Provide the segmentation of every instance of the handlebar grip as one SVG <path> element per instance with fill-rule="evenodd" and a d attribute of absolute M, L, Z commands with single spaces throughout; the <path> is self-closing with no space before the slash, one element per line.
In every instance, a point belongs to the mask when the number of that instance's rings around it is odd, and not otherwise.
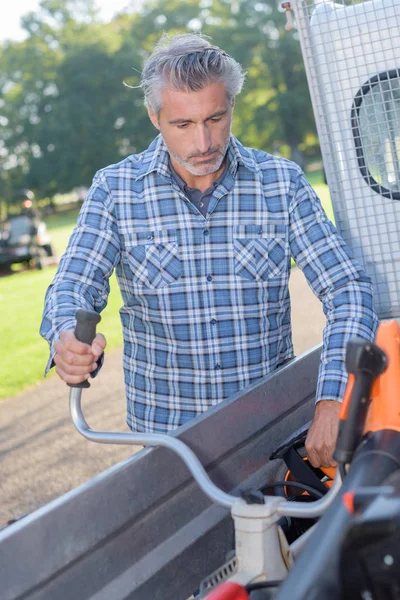
<path fill-rule="evenodd" d="M 75 337 L 80 341 L 87 344 L 91 345 L 96 335 L 96 325 L 101 321 L 101 316 L 96 312 L 82 309 L 78 309 L 75 314 L 76 320 Z"/>
<path fill-rule="evenodd" d="M 96 335 L 96 326 L 101 320 L 101 316 L 96 312 L 83 309 L 78 309 L 75 315 L 76 319 L 75 336 L 79 341 L 91 345 Z M 68 384 L 69 387 L 80 388 L 86 388 L 90 387 L 90 383 L 86 380 L 77 384 Z"/>
<path fill-rule="evenodd" d="M 385 353 L 376 344 L 356 338 L 348 342 L 346 353 L 346 369 L 351 376 L 350 385 L 351 394 L 350 398 L 346 398 L 347 406 L 340 419 L 338 436 L 333 457 L 340 464 L 350 463 L 354 453 L 361 440 L 370 402 L 372 386 L 375 379 L 385 371 L 388 361 Z"/>
<path fill-rule="evenodd" d="M 333 457 L 338 463 L 343 464 L 350 463 L 356 449 L 359 444 L 362 437 L 365 421 L 369 408 L 371 391 L 374 378 L 371 374 L 363 373 L 358 373 L 356 377 L 352 391 L 351 401 L 348 410 L 346 420 L 340 420 L 338 435 Z"/>

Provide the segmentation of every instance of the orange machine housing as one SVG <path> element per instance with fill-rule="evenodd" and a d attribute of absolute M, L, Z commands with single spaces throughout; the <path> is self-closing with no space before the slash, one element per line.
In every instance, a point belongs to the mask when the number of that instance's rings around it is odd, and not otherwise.
<path fill-rule="evenodd" d="M 388 320 L 380 323 L 377 331 L 376 344 L 385 352 L 388 362 L 386 370 L 376 379 L 372 387 L 371 400 L 364 428 L 364 433 L 373 432 L 386 429 L 400 431 L 400 326 L 396 320 Z M 350 374 L 340 413 L 340 420 L 346 419 L 355 379 L 354 374 Z"/>

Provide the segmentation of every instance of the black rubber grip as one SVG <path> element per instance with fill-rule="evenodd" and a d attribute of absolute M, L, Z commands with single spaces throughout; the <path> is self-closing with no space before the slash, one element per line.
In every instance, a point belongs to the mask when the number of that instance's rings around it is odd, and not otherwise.
<path fill-rule="evenodd" d="M 374 378 L 371 374 L 359 372 L 356 376 L 350 404 L 348 410 L 347 418 L 340 421 L 338 435 L 334 452 L 332 457 L 339 463 L 346 464 L 351 462 L 355 451 L 361 440 L 365 422 L 370 404 L 370 396 Z"/>
<path fill-rule="evenodd" d="M 83 309 L 78 309 L 75 314 L 76 320 L 75 337 L 82 342 L 91 345 L 96 335 L 96 327 L 101 319 L 100 315 L 96 312 Z M 77 384 L 68 384 L 69 387 L 80 388 L 86 388 L 90 387 L 90 383 L 86 379 L 82 382 Z"/>
<path fill-rule="evenodd" d="M 387 356 L 378 346 L 371 342 L 356 338 L 348 342 L 346 353 L 346 367 L 348 372 L 354 375 L 355 379 L 346 419 L 340 421 L 337 441 L 333 457 L 337 462 L 343 464 L 350 463 L 354 453 L 361 441 L 371 398 L 371 391 L 375 379 L 384 372 L 387 367 Z"/>
<path fill-rule="evenodd" d="M 91 345 L 96 335 L 96 325 L 100 322 L 101 318 L 99 314 L 94 311 L 90 311 L 82 309 L 78 309 L 76 312 L 76 320 L 75 337 L 80 341 Z"/>

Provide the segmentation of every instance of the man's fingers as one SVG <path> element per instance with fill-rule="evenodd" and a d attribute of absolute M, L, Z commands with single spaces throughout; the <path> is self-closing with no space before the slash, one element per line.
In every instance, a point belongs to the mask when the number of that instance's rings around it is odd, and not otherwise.
<path fill-rule="evenodd" d="M 63 381 L 67 383 L 71 383 L 75 384 L 80 383 L 89 378 L 90 374 L 86 372 L 79 373 L 75 372 L 73 374 L 66 371 L 60 365 L 56 365 L 55 369 L 58 375 Z"/>
<path fill-rule="evenodd" d="M 55 365 L 62 361 L 63 363 L 68 364 L 72 366 L 86 366 L 90 365 L 93 361 L 93 354 L 89 346 L 86 347 L 90 350 L 87 350 L 82 354 L 69 350 L 60 342 L 54 343 L 54 348 L 56 352 L 54 359 Z"/>
<path fill-rule="evenodd" d="M 314 428 L 310 430 L 306 440 L 305 447 L 307 456 L 311 464 L 314 468 L 334 466 L 331 463 L 331 455 L 333 451 L 326 443 L 326 441 L 320 435 L 321 432 Z"/>
<path fill-rule="evenodd" d="M 91 346 L 85 343 L 79 341 L 75 336 L 73 331 L 63 331 L 60 335 L 60 339 L 57 343 L 59 347 L 69 351 L 75 354 L 83 355 L 92 353 Z M 55 346 L 56 349 L 56 343 Z"/>
<path fill-rule="evenodd" d="M 309 460 L 309 461 L 314 468 L 318 468 L 320 466 L 320 462 L 317 453 L 313 451 L 307 451 L 307 456 Z"/>
<path fill-rule="evenodd" d="M 56 366 L 60 370 L 64 373 L 71 375 L 83 376 L 91 372 L 97 368 L 97 364 L 94 360 L 92 356 L 85 357 L 85 359 L 89 358 L 89 360 L 85 360 L 85 362 L 78 362 L 83 360 L 80 356 L 73 356 L 73 360 L 66 360 L 59 354 L 54 355 L 54 362 Z"/>
<path fill-rule="evenodd" d="M 91 347 L 92 351 L 96 358 L 99 358 L 104 351 L 106 346 L 106 339 L 103 334 L 99 333 L 98 333 L 95 338 L 93 342 Z"/>
<path fill-rule="evenodd" d="M 332 456 L 336 443 L 339 419 L 339 414 L 340 404 L 336 401 L 321 401 L 316 407 L 313 420 L 308 433 L 305 444 L 306 452 L 312 466 L 316 468 L 321 467 L 337 466 Z"/>
<path fill-rule="evenodd" d="M 106 344 L 106 338 L 101 334 L 97 334 L 91 346 L 77 340 L 73 331 L 69 330 L 61 333 L 60 338 L 54 345 L 55 354 L 54 358 L 54 362 L 56 366 L 56 371 L 60 378 L 67 383 L 80 383 L 89 377 L 91 373 L 98 368 L 97 361 L 104 351 Z"/>
<path fill-rule="evenodd" d="M 314 468 L 318 468 L 320 466 L 320 462 L 318 452 L 316 448 L 315 438 L 315 434 L 313 424 L 312 424 L 308 432 L 305 443 L 306 454 L 311 464 Z"/>
<path fill-rule="evenodd" d="M 320 465 L 318 466 L 327 468 L 330 467 L 335 466 L 333 459 L 329 456 L 329 452 L 327 451 L 320 454 Z"/>
<path fill-rule="evenodd" d="M 314 468 L 334 466 L 332 456 L 333 450 L 334 448 L 327 445 L 325 440 L 320 437 L 320 432 L 310 429 L 309 434 L 307 437 L 305 447 L 307 456 L 311 464 Z"/>

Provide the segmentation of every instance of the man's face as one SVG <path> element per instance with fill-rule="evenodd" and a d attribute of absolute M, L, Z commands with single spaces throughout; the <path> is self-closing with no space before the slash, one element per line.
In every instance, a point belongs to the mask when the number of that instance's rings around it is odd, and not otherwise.
<path fill-rule="evenodd" d="M 227 97 L 225 86 L 221 83 L 211 83 L 201 90 L 194 92 L 179 91 L 164 89 L 162 93 L 162 108 L 158 116 L 149 110 L 149 116 L 153 123 L 161 132 L 171 157 L 192 175 L 198 176 L 209 175 L 219 170 L 223 161 L 228 147 L 234 102 L 230 103 Z"/>

